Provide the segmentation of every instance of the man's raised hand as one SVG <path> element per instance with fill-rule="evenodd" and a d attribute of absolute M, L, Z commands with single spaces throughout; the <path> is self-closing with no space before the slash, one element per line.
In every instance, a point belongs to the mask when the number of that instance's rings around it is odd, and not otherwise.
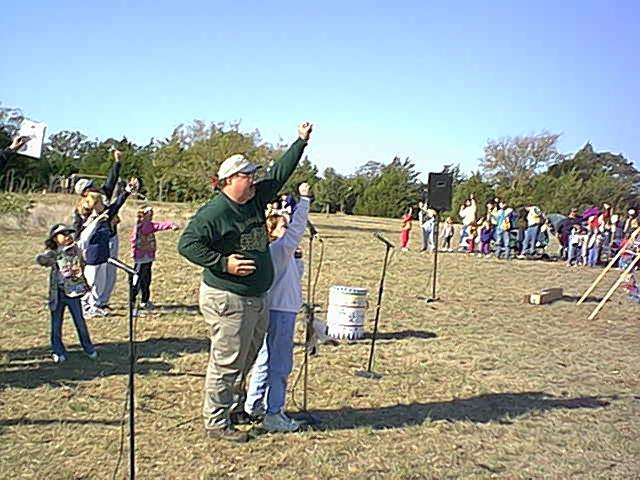
<path fill-rule="evenodd" d="M 304 122 L 299 125 L 298 129 L 298 133 L 300 138 L 305 141 L 308 141 L 310 137 L 311 131 L 312 133 L 313 124 L 309 122 Z"/>
<path fill-rule="evenodd" d="M 247 276 L 253 273 L 256 269 L 254 260 L 245 258 L 243 255 L 233 254 L 227 258 L 227 273 L 237 276 Z"/>

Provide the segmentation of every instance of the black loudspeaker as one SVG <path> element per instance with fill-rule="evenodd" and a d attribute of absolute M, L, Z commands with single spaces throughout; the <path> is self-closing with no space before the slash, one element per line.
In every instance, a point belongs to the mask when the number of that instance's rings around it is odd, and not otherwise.
<path fill-rule="evenodd" d="M 451 210 L 452 194 L 452 188 L 453 178 L 451 174 L 447 173 L 429 173 L 428 182 L 428 206 L 440 212 Z"/>

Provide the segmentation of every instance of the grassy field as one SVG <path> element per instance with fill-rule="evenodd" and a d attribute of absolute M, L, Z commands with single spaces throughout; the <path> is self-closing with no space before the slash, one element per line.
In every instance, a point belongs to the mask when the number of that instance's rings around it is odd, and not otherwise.
<path fill-rule="evenodd" d="M 152 288 L 152 300 L 162 308 L 137 321 L 138 358 L 136 384 L 137 472 L 142 479 L 206 479 L 229 478 L 295 479 L 550 478 L 640 478 L 640 338 L 638 324 L 640 307 L 616 293 L 595 321 L 586 321 L 596 299 L 577 307 L 574 302 L 601 270 L 568 268 L 559 262 L 501 261 L 456 254 L 439 255 L 438 302 L 428 303 L 433 256 L 419 253 L 419 232 L 413 232 L 408 253 L 396 253 L 388 269 L 374 369 L 384 376 L 379 380 L 360 379 L 354 373 L 367 365 L 369 340 L 322 347 L 309 364 L 309 410 L 323 422 L 323 429 L 300 433 L 263 435 L 244 445 L 232 445 L 205 439 L 200 418 L 203 378 L 208 352 L 207 328 L 196 310 L 200 271 L 177 255 L 175 246 L 180 232 L 158 233 L 159 247 Z M 4 220 L 0 253 L 3 263 L 0 285 L 2 333 L 0 365 L 0 478 L 43 479 L 112 479 L 119 451 L 128 371 L 126 280 L 121 276 L 112 302 L 117 312 L 113 317 L 87 321 L 100 356 L 94 363 L 82 356 L 69 316 L 65 318 L 64 339 L 70 351 L 68 362 L 56 367 L 49 358 L 49 316 L 46 304 L 48 274 L 31 260 L 41 248 L 48 221 L 68 218 L 72 197 L 34 197 L 38 204 L 27 228 L 17 229 Z M 370 303 L 375 304 L 384 248 L 371 234 L 378 230 L 397 243 L 400 222 L 372 218 L 317 215 L 312 218 L 325 240 L 325 258 L 317 289 L 317 301 L 325 307 L 331 285 L 368 287 Z M 548 287 L 564 287 L 565 298 L 548 306 L 523 305 L 523 296 Z M 156 205 L 156 219 L 174 219 L 184 224 L 196 207 Z M 123 259 L 128 260 L 127 239 L 136 205 L 126 206 L 121 237 Z M 289 397 L 289 411 L 295 412 L 302 398 L 300 385 Z M 125 452 L 116 478 L 127 478 L 126 435 Z M 614 279 L 613 275 L 593 294 L 600 298 Z M 297 347 L 295 377 L 303 355 Z M 374 309 L 369 308 L 367 328 L 370 333 Z"/>

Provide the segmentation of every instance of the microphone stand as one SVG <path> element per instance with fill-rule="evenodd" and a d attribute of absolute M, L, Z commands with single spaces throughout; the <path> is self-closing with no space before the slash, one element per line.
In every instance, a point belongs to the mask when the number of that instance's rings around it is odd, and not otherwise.
<path fill-rule="evenodd" d="M 129 435 L 130 439 L 129 446 L 129 464 L 130 470 L 129 479 L 135 480 L 135 399 L 134 384 L 135 362 L 134 320 L 135 289 L 139 278 L 138 274 L 134 269 L 114 258 L 108 258 L 107 262 L 122 270 L 128 274 L 129 288 L 129 304 L 128 308 L 129 320 L 129 375 L 128 382 L 129 404 Z"/>
<path fill-rule="evenodd" d="M 439 299 L 436 295 L 437 271 L 438 252 L 439 248 L 438 244 L 439 240 L 439 216 L 436 210 L 434 229 L 433 233 L 434 237 L 434 258 L 433 269 L 432 292 L 432 296 L 426 300 L 428 303 L 438 301 Z"/>
<path fill-rule="evenodd" d="M 307 272 L 308 276 L 307 289 L 306 316 L 304 353 L 303 370 L 303 402 L 302 411 L 305 415 L 304 422 L 308 425 L 315 425 L 320 422 L 309 413 L 307 408 L 308 402 L 308 375 L 309 353 L 309 345 L 312 335 L 315 316 L 315 303 L 314 292 L 312 286 L 312 269 L 313 245 L 314 237 L 321 241 L 315 226 L 309 221 L 307 221 L 309 231 L 308 262 Z"/>
<path fill-rule="evenodd" d="M 373 379 L 379 379 L 383 376 L 372 371 L 373 360 L 374 356 L 375 343 L 377 338 L 378 324 L 382 298 L 384 287 L 384 283 L 390 250 L 395 246 L 376 232 L 374 235 L 376 238 L 384 243 L 386 248 L 382 272 L 380 282 L 377 301 L 371 345 L 367 369 L 366 371 L 361 370 L 356 372 L 356 375 L 364 378 Z"/>

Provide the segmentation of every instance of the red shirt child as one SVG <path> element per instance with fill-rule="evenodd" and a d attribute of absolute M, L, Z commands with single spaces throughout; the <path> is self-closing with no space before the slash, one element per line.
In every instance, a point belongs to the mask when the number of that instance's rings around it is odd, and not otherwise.
<path fill-rule="evenodd" d="M 409 233 L 412 227 L 412 208 L 410 207 L 407 213 L 402 218 L 401 243 L 401 250 L 407 250 L 407 247 L 409 239 Z"/>

